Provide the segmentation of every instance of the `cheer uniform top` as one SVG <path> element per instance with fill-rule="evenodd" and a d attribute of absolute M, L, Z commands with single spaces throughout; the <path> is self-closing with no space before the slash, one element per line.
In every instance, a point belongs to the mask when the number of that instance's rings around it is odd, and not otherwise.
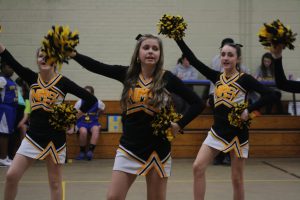
<path fill-rule="evenodd" d="M 79 130 L 82 127 L 84 127 L 88 129 L 89 130 L 94 126 L 100 126 L 100 124 L 98 120 L 100 112 L 98 111 L 104 111 L 105 107 L 105 104 L 100 100 L 97 101 L 85 114 L 78 119 L 76 125 Z M 74 108 L 75 108 L 78 110 L 84 102 L 83 100 L 78 100 L 75 104 Z"/>
<path fill-rule="evenodd" d="M 64 131 L 55 130 L 49 123 L 49 118 L 51 114 L 52 108 L 55 104 L 62 104 L 67 93 L 70 93 L 78 97 L 86 100 L 86 103 L 81 108 L 81 112 L 86 112 L 98 100 L 93 95 L 70 80 L 60 74 L 58 74 L 47 83 L 42 80 L 39 74 L 34 72 L 28 68 L 26 68 L 16 61 L 12 55 L 6 50 L 0 55 L 6 61 L 23 80 L 27 82 L 30 87 L 30 91 L 29 96 L 31 107 L 30 122 L 29 129 L 26 135 L 25 139 L 35 147 L 40 153 L 40 155 L 34 159 L 43 159 L 50 153 L 55 163 L 60 163 L 57 156 L 59 152 L 65 149 L 66 141 L 66 136 Z"/>
<path fill-rule="evenodd" d="M 11 78 L 3 76 L 1 76 L 0 79 L 0 88 L 3 90 L 0 90 L 0 133 L 7 134 L 12 134 L 14 130 L 14 126 L 16 118 L 16 112 L 18 101 L 18 93 L 16 84 Z"/>
<path fill-rule="evenodd" d="M 183 40 L 176 41 L 182 52 L 187 58 L 192 65 L 215 85 L 214 96 L 214 121 L 210 133 L 218 140 L 226 145 L 222 151 L 227 152 L 234 149 L 238 157 L 242 157 L 242 152 L 240 148 L 245 145 L 248 145 L 248 141 L 249 135 L 247 127 L 239 128 L 231 125 L 228 119 L 228 115 L 235 104 L 239 104 L 247 102 L 247 98 L 248 92 L 253 91 L 258 92 L 262 97 L 255 103 L 248 106 L 249 113 L 256 110 L 277 98 L 277 97 L 273 90 L 264 86 L 250 75 L 242 73 L 237 73 L 231 77 L 226 77 L 224 73 L 211 69 L 196 58 L 196 57 Z"/>
<path fill-rule="evenodd" d="M 153 162 L 159 163 L 167 160 L 170 156 L 170 150 L 171 146 L 168 140 L 153 134 L 153 129 L 151 125 L 155 114 L 160 110 L 152 106 L 148 103 L 152 96 L 150 89 L 153 83 L 152 81 L 146 82 L 141 75 L 140 75 L 135 85 L 135 87 L 130 89 L 128 93 L 128 97 L 127 110 L 123 112 L 122 118 L 123 128 L 123 133 L 120 140 L 120 148 L 131 156 L 131 158 L 145 164 L 151 158 Z M 185 87 L 182 81 L 179 79 L 169 71 L 165 71 L 163 78 L 165 82 L 165 89 L 169 92 L 177 94 L 189 103 L 190 107 L 185 115 L 177 122 L 181 128 L 183 128 L 204 109 L 204 105 L 201 99 L 191 90 Z M 78 53 L 74 58 L 78 63 L 88 70 L 101 75 L 118 80 L 119 81 L 124 84 L 125 79 L 128 68 L 129 67 L 117 65 L 110 65 L 102 63 Z"/>

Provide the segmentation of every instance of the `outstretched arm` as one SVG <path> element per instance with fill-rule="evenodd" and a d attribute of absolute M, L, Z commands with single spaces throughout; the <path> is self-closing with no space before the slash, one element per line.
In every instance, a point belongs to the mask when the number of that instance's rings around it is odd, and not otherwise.
<path fill-rule="evenodd" d="M 37 77 L 37 74 L 28 68 L 27 68 L 23 66 L 17 61 L 15 59 L 10 53 L 4 46 L 4 45 L 0 43 L 0 54 L 1 58 L 5 60 L 5 61 L 14 71 L 20 77 L 28 83 L 29 83 L 29 85 L 33 82 L 31 81 L 35 81 Z"/>
<path fill-rule="evenodd" d="M 218 80 L 220 73 L 220 72 L 213 70 L 209 67 L 204 64 L 199 60 L 197 58 L 191 50 L 182 39 L 180 40 L 176 40 L 176 42 L 179 47 L 184 55 L 188 60 L 192 66 L 194 66 L 197 70 L 214 83 Z"/>
<path fill-rule="evenodd" d="M 71 53 L 71 57 L 82 66 L 88 70 L 94 73 L 96 73 L 105 76 L 109 78 L 115 79 L 123 83 L 123 82 L 125 78 L 128 67 L 117 65 L 110 65 L 102 63 L 89 57 L 76 52 Z"/>

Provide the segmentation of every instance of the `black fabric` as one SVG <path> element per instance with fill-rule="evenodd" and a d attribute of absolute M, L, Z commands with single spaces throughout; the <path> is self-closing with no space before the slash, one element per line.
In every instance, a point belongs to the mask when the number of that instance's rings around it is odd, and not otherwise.
<path fill-rule="evenodd" d="M 146 161 L 153 151 L 156 151 L 161 159 L 165 158 L 170 153 L 170 145 L 169 141 L 153 134 L 153 129 L 150 125 L 154 118 L 142 110 L 131 114 L 123 113 L 122 117 L 123 129 L 123 133 L 119 143 L 133 153 Z M 189 108 L 182 119 L 178 123 L 181 128 L 183 128 L 204 109 L 204 104 L 200 98 L 191 90 L 184 85 L 183 82 L 170 72 L 166 70 L 163 77 L 166 83 L 166 89 L 170 92 L 178 95 L 190 104 Z M 126 66 L 104 64 L 86 56 L 78 53 L 74 58 L 77 62 L 89 71 L 114 79 L 124 83 L 128 67 Z"/>

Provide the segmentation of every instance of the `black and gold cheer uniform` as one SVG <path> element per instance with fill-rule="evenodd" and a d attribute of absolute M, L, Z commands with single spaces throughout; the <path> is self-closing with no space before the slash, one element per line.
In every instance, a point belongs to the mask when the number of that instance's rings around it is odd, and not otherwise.
<path fill-rule="evenodd" d="M 86 103 L 81 107 L 81 111 L 84 112 L 88 111 L 97 101 L 95 97 L 85 90 L 67 78 L 58 73 L 53 79 L 46 83 L 41 78 L 39 74 L 34 72 L 28 68 L 26 68 L 16 61 L 12 55 L 6 50 L 0 55 L 10 65 L 19 77 L 27 82 L 30 87 L 30 97 L 31 109 L 29 130 L 28 131 L 25 138 L 39 153 L 39 155 L 33 158 L 43 160 L 46 156 L 50 155 L 55 163 L 59 163 L 63 162 L 63 159 L 59 159 L 59 155 L 61 151 L 65 150 L 66 142 L 66 137 L 65 132 L 55 130 L 49 123 L 49 117 L 50 117 L 53 105 L 62 103 L 67 93 L 70 93 L 80 98 L 84 99 Z"/>
<path fill-rule="evenodd" d="M 222 149 L 218 149 L 227 152 L 233 149 L 238 157 L 243 157 L 241 148 L 245 145 L 248 145 L 248 141 L 249 135 L 247 126 L 242 129 L 230 125 L 228 118 L 229 113 L 235 104 L 239 104 L 247 102 L 247 98 L 248 92 L 253 91 L 258 92 L 261 96 L 259 100 L 253 104 L 249 105 L 248 108 L 249 113 L 276 99 L 277 97 L 274 91 L 264 86 L 250 75 L 242 73 L 237 73 L 231 77 L 226 77 L 225 74 L 210 68 L 197 59 L 196 57 L 183 40 L 178 40 L 177 43 L 183 53 L 194 67 L 207 78 L 215 84 L 214 97 L 214 123 L 209 133 L 217 140 L 224 144 Z"/>
<path fill-rule="evenodd" d="M 153 83 L 152 81 L 146 82 L 140 75 L 134 88 L 129 89 L 129 98 L 127 106 L 127 110 L 123 112 L 122 120 L 123 124 L 123 133 L 120 140 L 120 150 L 124 152 L 134 160 L 142 164 L 141 174 L 154 163 L 155 166 L 160 169 L 164 163 L 170 156 L 170 142 L 167 140 L 153 134 L 153 129 L 151 126 L 151 122 L 153 121 L 155 113 L 159 112 L 159 110 L 149 105 L 148 101 L 152 96 L 150 89 Z M 189 103 L 190 107 L 189 109 L 182 119 L 177 122 L 181 128 L 183 128 L 204 109 L 204 105 L 201 99 L 191 90 L 185 87 L 182 81 L 170 72 L 165 70 L 163 77 L 166 84 L 165 88 L 169 92 L 177 94 Z M 112 78 L 124 83 L 128 67 L 125 66 L 104 64 L 86 56 L 77 53 L 77 54 L 74 58 L 79 64 L 90 71 L 107 77 Z"/>
<path fill-rule="evenodd" d="M 280 89 L 289 92 L 296 93 L 300 93 L 300 81 L 287 80 L 287 79 L 284 72 L 282 62 L 282 57 L 279 58 L 274 60 L 275 68 L 274 66 L 275 78 L 276 86 Z"/>

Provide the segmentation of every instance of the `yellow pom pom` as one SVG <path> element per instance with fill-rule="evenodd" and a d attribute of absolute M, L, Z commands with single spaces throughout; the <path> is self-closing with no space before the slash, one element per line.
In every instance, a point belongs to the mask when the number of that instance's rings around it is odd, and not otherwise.
<path fill-rule="evenodd" d="M 179 16 L 173 16 L 165 14 L 160 20 L 158 24 L 159 34 L 162 34 L 167 36 L 176 40 L 178 40 L 182 39 L 185 35 L 184 31 L 185 31 L 187 27 L 187 23 L 185 22 L 184 21 L 183 17 Z"/>
<path fill-rule="evenodd" d="M 153 134 L 164 138 L 168 140 L 168 141 L 172 141 L 174 138 L 174 137 L 170 128 L 171 122 L 178 122 L 182 117 L 182 115 L 178 113 L 176 113 L 174 107 L 172 106 L 168 107 L 165 107 L 161 108 L 160 112 L 156 114 L 153 121 L 152 122 L 152 128 L 154 129 Z"/>
<path fill-rule="evenodd" d="M 57 63 L 60 68 L 63 62 L 67 62 L 70 58 L 69 57 L 70 52 L 74 51 L 76 46 L 79 42 L 79 36 L 77 31 L 72 32 L 68 26 L 52 26 L 52 29 L 48 31 L 48 33 L 44 38 L 42 42 L 42 51 L 45 56 L 46 59 L 48 64 Z"/>
<path fill-rule="evenodd" d="M 73 106 L 73 105 L 63 103 L 61 104 L 55 105 L 54 104 L 52 113 L 49 119 L 50 124 L 57 130 L 62 131 L 67 131 L 65 130 L 71 126 L 71 125 L 76 123 L 76 115 L 77 111 Z"/>
<path fill-rule="evenodd" d="M 251 117 L 249 120 L 245 121 L 241 119 L 241 114 L 242 114 L 244 110 L 248 108 L 248 103 L 243 103 L 241 104 L 234 104 L 234 106 L 231 111 L 228 115 L 228 120 L 232 126 L 238 127 L 238 128 L 242 129 L 246 127 L 250 128 L 249 127 L 251 122 Z"/>
<path fill-rule="evenodd" d="M 284 26 L 282 22 L 280 20 L 276 20 L 269 24 L 265 23 L 264 22 L 264 26 L 260 28 L 259 33 L 259 41 L 263 46 L 270 47 L 271 45 L 275 45 L 282 44 L 292 50 L 294 49 L 294 45 L 292 43 L 297 39 L 295 38 L 297 34 L 292 32 L 289 26 Z"/>

